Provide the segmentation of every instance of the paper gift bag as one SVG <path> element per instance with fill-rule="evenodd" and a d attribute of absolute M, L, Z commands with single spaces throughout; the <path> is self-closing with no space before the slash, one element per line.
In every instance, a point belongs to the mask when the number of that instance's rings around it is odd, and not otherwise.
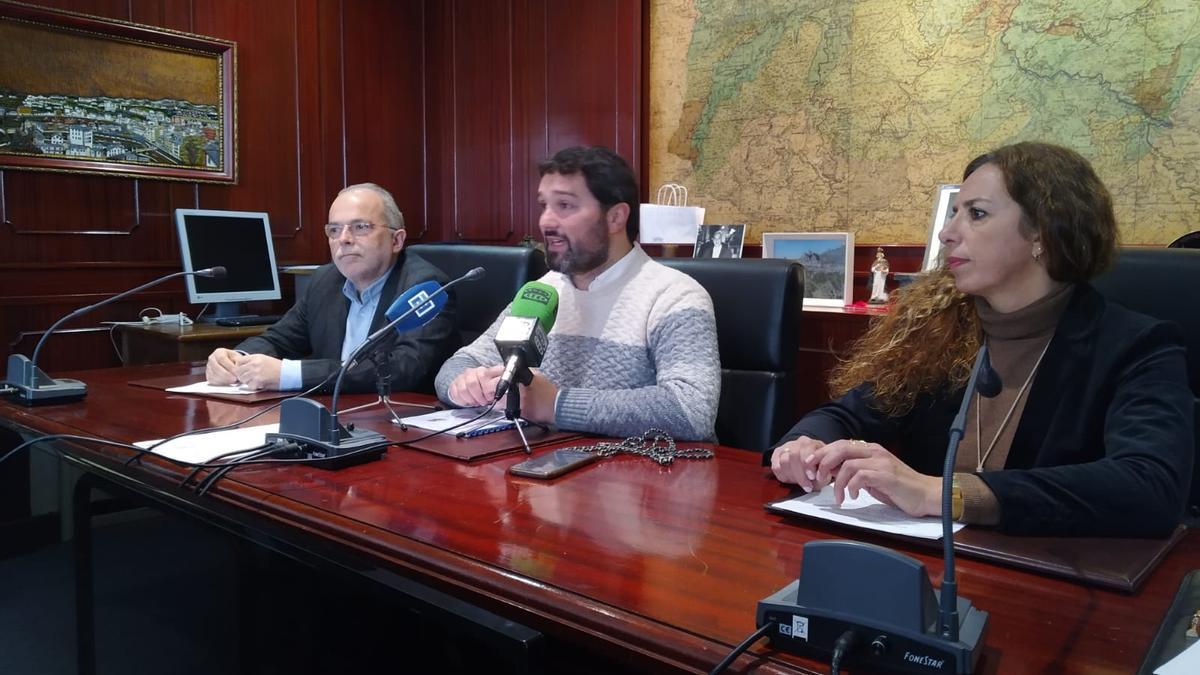
<path fill-rule="evenodd" d="M 639 238 L 640 243 L 665 244 L 694 244 L 699 226 L 703 223 L 705 209 L 701 207 L 687 205 L 687 189 L 679 184 L 667 183 L 658 188 L 654 204 L 640 204 L 639 219 L 640 217 Z"/>

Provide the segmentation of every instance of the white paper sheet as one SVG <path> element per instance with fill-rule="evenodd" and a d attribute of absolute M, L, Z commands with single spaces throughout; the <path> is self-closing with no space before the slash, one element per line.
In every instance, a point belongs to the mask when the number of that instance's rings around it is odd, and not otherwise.
<path fill-rule="evenodd" d="M 1200 672 L 1200 641 L 1194 643 L 1174 658 L 1153 671 L 1155 675 L 1193 675 Z"/>
<path fill-rule="evenodd" d="M 453 428 L 453 433 L 468 435 L 480 435 L 494 431 L 501 430 L 514 427 L 513 423 L 505 418 L 502 412 L 494 410 L 476 421 L 470 422 L 482 413 L 482 408 L 462 408 L 436 411 L 420 415 L 402 418 L 407 425 L 433 431 L 445 431 Z"/>
<path fill-rule="evenodd" d="M 820 491 L 777 502 L 771 506 L 800 514 L 867 529 L 926 539 L 940 539 L 942 535 L 941 517 L 912 517 L 895 507 L 881 503 L 864 490 L 860 491 L 858 499 L 846 499 L 840 507 L 835 504 L 833 486 L 827 486 Z M 957 532 L 965 524 L 955 523 L 952 531 Z"/>
<path fill-rule="evenodd" d="M 266 434 L 279 431 L 279 424 L 269 424 L 187 436 L 175 439 L 155 449 L 153 453 L 179 461 L 191 463 L 205 463 L 220 455 L 237 450 L 255 448 L 264 444 Z M 146 448 L 162 440 L 139 441 L 135 443 L 138 447 Z"/>
<path fill-rule="evenodd" d="M 166 389 L 165 391 L 179 393 L 210 394 L 245 395 L 255 394 L 257 390 L 244 387 L 241 385 L 215 385 L 203 381 L 195 383 Z"/>

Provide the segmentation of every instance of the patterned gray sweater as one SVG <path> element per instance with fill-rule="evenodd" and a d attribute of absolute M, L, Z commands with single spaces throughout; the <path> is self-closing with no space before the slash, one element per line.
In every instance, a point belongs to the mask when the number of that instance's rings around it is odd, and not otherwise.
<path fill-rule="evenodd" d="M 555 408 L 555 426 L 564 429 L 620 437 L 643 434 L 650 427 L 660 427 L 679 440 L 712 440 L 720 392 L 720 368 L 712 300 L 698 282 L 685 274 L 654 262 L 638 246 L 593 281 L 587 291 L 577 290 L 566 276 L 552 271 L 540 280 L 559 290 L 558 314 L 540 370 L 559 390 Z M 507 308 L 484 334 L 444 363 L 434 383 L 441 401 L 452 404 L 447 394 L 450 383 L 465 369 L 502 363 L 493 341 L 499 325 L 511 308 Z"/>

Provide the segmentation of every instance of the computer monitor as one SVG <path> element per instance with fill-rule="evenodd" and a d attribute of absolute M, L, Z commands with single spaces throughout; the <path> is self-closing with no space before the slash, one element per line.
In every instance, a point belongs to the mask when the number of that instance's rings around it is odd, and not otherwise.
<path fill-rule="evenodd" d="M 281 295 L 268 213 L 194 209 L 176 209 L 175 217 L 184 270 L 188 272 L 223 265 L 228 273 L 223 279 L 186 277 L 188 300 L 192 304 L 215 303 L 215 310 L 204 314 L 203 320 L 243 315 L 241 302 L 281 299 Z"/>

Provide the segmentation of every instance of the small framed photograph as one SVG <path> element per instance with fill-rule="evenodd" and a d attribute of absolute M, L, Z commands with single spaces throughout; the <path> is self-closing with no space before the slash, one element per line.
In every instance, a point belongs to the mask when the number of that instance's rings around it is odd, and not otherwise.
<path fill-rule="evenodd" d="M 922 271 L 928 271 L 938 268 L 941 263 L 941 246 L 939 238 L 939 233 L 946 223 L 952 218 L 956 198 L 960 188 L 960 184 L 944 184 L 938 186 L 935 196 L 933 213 L 922 267 Z"/>
<path fill-rule="evenodd" d="M 698 230 L 693 253 L 693 258 L 741 258 L 744 241 L 745 224 L 733 224 L 729 225 L 701 225 Z"/>
<path fill-rule="evenodd" d="M 804 305 L 808 307 L 842 307 L 852 303 L 853 261 L 853 234 L 846 232 L 823 232 L 819 233 L 763 233 L 763 258 L 780 258 L 796 260 L 803 265 L 805 272 Z"/>

